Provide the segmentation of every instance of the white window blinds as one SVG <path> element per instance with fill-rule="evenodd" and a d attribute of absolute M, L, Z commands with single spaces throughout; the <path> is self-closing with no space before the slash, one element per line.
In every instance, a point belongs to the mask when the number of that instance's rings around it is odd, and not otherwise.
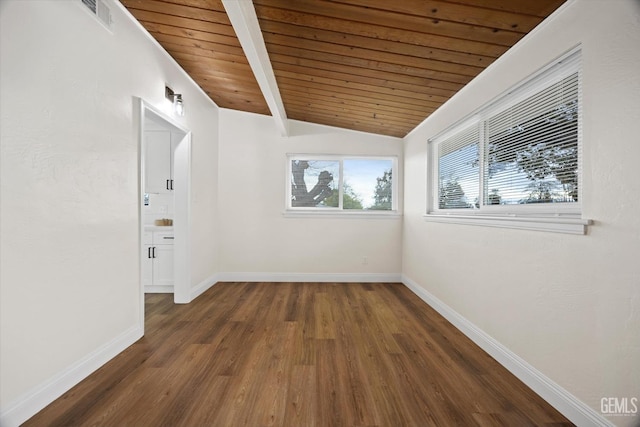
<path fill-rule="evenodd" d="M 577 72 L 554 84 L 505 110 L 488 118 L 486 122 L 486 141 L 485 160 L 486 168 L 484 204 L 512 204 L 574 202 L 578 202 L 578 73 Z"/>
<path fill-rule="evenodd" d="M 478 202 L 479 190 L 479 127 L 475 125 L 448 138 L 438 145 L 438 205 L 440 209 L 474 208 Z"/>
<path fill-rule="evenodd" d="M 497 205 L 509 209 L 531 204 L 552 206 L 575 205 L 579 202 L 580 178 L 580 111 L 581 105 L 580 52 L 576 51 L 548 67 L 525 83 L 474 114 L 474 124 L 469 126 L 467 121 L 432 141 L 433 166 L 434 170 L 432 185 L 434 210 L 476 210 L 496 213 Z"/>

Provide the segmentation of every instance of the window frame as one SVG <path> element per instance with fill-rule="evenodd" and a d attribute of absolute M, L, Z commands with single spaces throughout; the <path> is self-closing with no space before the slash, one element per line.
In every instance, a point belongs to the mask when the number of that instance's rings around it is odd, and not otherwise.
<path fill-rule="evenodd" d="M 283 215 L 288 217 L 311 216 L 319 216 L 372 217 L 397 217 L 401 215 L 399 209 L 399 161 L 397 155 L 354 155 L 324 154 L 286 153 L 285 205 Z M 358 209 L 343 209 L 344 173 L 344 160 L 391 160 L 392 176 L 392 210 Z M 339 198 L 339 207 L 294 207 L 291 203 L 292 173 L 292 160 L 339 161 L 339 178 L 338 182 Z"/>
<path fill-rule="evenodd" d="M 430 221 L 457 223 L 471 225 L 477 225 L 582 234 L 586 234 L 586 226 L 591 224 L 590 220 L 582 218 L 583 185 L 582 168 L 583 139 L 582 130 L 582 81 L 581 50 L 578 46 L 476 111 L 428 140 L 427 147 L 427 206 L 424 219 Z M 544 203 L 493 205 L 484 205 L 486 172 L 484 155 L 487 134 L 486 125 L 489 119 L 577 72 L 578 74 L 577 149 L 578 165 L 578 201 L 568 203 Z M 439 199 L 440 178 L 438 149 L 440 145 L 456 135 L 461 135 L 473 127 L 478 127 L 479 161 L 478 171 L 479 179 L 478 208 L 440 208 Z"/>

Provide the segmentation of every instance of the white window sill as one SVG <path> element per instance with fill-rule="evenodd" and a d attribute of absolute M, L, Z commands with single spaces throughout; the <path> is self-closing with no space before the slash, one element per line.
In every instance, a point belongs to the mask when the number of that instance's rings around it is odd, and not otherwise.
<path fill-rule="evenodd" d="M 299 210 L 285 210 L 282 215 L 286 218 L 300 218 L 304 217 L 319 218 L 343 218 L 366 219 L 398 219 L 402 218 L 402 214 L 397 211 L 353 210 L 354 211 L 334 210 L 301 209 Z"/>
<path fill-rule="evenodd" d="M 430 213 L 422 216 L 427 221 L 449 223 L 482 226 L 541 231 L 564 233 L 583 235 L 587 233 L 587 226 L 591 225 L 593 221 L 571 215 L 563 216 L 559 215 L 555 216 L 526 216 L 504 215 L 472 215 L 450 214 Z"/>

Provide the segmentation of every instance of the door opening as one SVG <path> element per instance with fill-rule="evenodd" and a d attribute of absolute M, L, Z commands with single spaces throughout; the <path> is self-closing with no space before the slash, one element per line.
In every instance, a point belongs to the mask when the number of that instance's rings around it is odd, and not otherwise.
<path fill-rule="evenodd" d="M 140 286 L 142 311 L 144 317 L 144 292 L 173 292 L 175 303 L 190 303 L 191 274 L 189 253 L 190 247 L 190 172 L 191 132 L 140 98 L 140 116 L 139 149 L 140 157 L 139 172 L 140 193 L 139 214 L 140 248 Z"/>

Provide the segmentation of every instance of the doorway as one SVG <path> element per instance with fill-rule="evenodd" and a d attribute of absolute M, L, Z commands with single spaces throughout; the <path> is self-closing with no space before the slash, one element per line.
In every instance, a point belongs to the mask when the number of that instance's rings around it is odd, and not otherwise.
<path fill-rule="evenodd" d="M 145 204 L 148 204 L 150 195 L 147 190 L 147 161 L 148 145 L 157 142 L 147 137 L 152 133 L 169 135 L 170 141 L 169 146 L 171 151 L 167 155 L 167 159 L 170 163 L 171 177 L 167 179 L 166 190 L 162 196 L 171 208 L 171 212 L 166 208 L 167 217 L 172 220 L 172 233 L 165 233 L 172 236 L 173 245 L 172 258 L 162 261 L 173 263 L 165 267 L 164 271 L 173 270 L 173 294 L 175 303 L 187 303 L 191 301 L 190 234 L 190 186 L 191 132 L 183 127 L 168 116 L 142 99 L 139 99 L 140 111 L 139 148 L 139 180 L 140 188 L 139 217 L 140 249 L 141 258 L 140 267 L 140 273 L 141 311 L 144 325 L 144 302 L 146 266 L 145 261 L 149 251 L 154 255 L 154 251 L 145 250 L 145 231 L 150 229 L 149 225 L 155 225 L 150 219 Z"/>

